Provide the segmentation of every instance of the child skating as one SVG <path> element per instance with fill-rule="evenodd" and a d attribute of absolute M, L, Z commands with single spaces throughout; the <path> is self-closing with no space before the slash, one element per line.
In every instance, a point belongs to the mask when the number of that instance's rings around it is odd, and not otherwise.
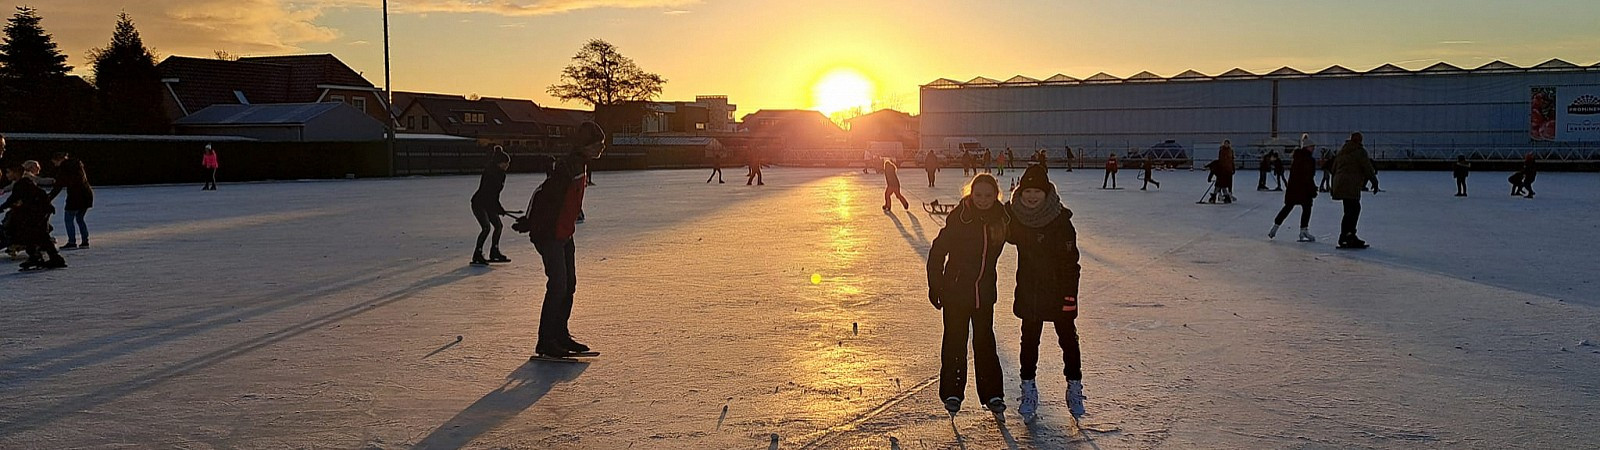
<path fill-rule="evenodd" d="M 891 208 L 890 200 L 891 196 L 897 197 L 902 204 L 903 208 L 909 210 L 909 203 L 901 192 L 901 186 L 898 178 L 897 167 L 892 161 L 885 159 L 883 163 L 882 171 L 886 180 L 886 186 L 884 194 L 884 199 L 883 210 L 888 213 Z"/>
<path fill-rule="evenodd" d="M 970 334 L 974 357 L 977 388 L 981 404 L 994 413 L 1002 413 L 1006 407 L 1003 398 L 1003 374 L 998 355 L 993 327 L 994 306 L 998 298 L 996 265 L 1004 246 L 1011 217 L 999 200 L 999 183 L 992 175 L 980 174 L 972 178 L 965 189 L 966 193 L 948 217 L 946 224 L 932 243 L 927 260 L 927 276 L 930 304 L 943 311 L 943 336 L 940 354 L 939 395 L 950 415 L 958 412 L 965 396 L 967 380 L 967 343 Z"/>
<path fill-rule="evenodd" d="M 1016 246 L 1018 254 L 1013 312 L 1021 321 L 1021 394 L 1018 413 L 1031 418 L 1037 411 L 1039 393 L 1035 379 L 1043 328 L 1047 322 L 1053 323 L 1064 364 L 1063 373 L 1067 383 L 1066 398 L 1070 413 L 1076 418 L 1085 415 L 1081 355 L 1075 323 L 1081 272 L 1072 211 L 1061 204 L 1059 194 L 1042 166 L 1034 166 L 1026 169 L 1008 207 L 1013 218 L 1009 228 L 1007 241 Z"/>
<path fill-rule="evenodd" d="M 510 156 L 499 145 L 493 147 L 480 179 L 479 186 L 471 198 L 470 205 L 474 216 L 480 227 L 480 232 L 477 237 L 475 249 L 470 263 L 474 265 L 487 265 L 491 263 L 503 263 L 510 262 L 509 258 L 502 254 L 498 246 L 502 231 L 503 224 L 500 217 L 508 213 L 500 204 L 500 195 L 503 189 L 510 163 Z M 492 236 L 489 258 L 485 258 L 483 252 L 484 243 Z"/>
<path fill-rule="evenodd" d="M 1154 184 L 1159 189 L 1161 184 L 1157 181 L 1153 180 L 1153 168 L 1155 163 L 1153 155 L 1147 154 L 1143 163 L 1143 170 L 1142 179 L 1144 183 L 1140 190 L 1143 191 L 1148 189 L 1149 185 Z"/>

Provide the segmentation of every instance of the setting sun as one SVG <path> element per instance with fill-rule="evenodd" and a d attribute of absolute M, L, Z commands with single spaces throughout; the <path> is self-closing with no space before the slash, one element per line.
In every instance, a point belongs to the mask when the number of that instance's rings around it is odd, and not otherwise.
<path fill-rule="evenodd" d="M 826 73 L 812 86 L 813 108 L 825 114 L 831 115 L 837 112 L 859 107 L 865 109 L 870 109 L 875 91 L 875 83 L 859 71 L 848 68 L 837 68 Z"/>

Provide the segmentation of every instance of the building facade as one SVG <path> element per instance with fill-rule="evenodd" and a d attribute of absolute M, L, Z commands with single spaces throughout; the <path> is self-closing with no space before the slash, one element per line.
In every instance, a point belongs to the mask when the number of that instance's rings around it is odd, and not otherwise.
<path fill-rule="evenodd" d="M 1566 149 L 1598 145 L 1585 139 L 1539 140 L 1529 122 L 1540 88 L 1579 94 L 1600 84 L 1600 65 L 1584 67 L 1555 59 L 1529 68 L 1496 62 L 1469 70 L 1442 63 L 1416 71 L 1387 64 L 1361 73 L 1337 65 L 1311 74 L 1286 67 L 1263 75 L 1238 69 L 1214 76 L 1191 71 L 1167 78 L 1145 72 L 1124 79 L 1101 73 L 1081 80 L 1060 74 L 1043 80 L 1019 76 L 1003 81 L 979 77 L 965 82 L 941 79 L 920 87 L 922 148 L 938 148 L 950 142 L 975 141 L 988 148 L 1074 148 L 1080 155 L 1139 149 L 1171 141 L 1193 149 L 1215 149 L 1224 140 L 1231 140 L 1236 148 L 1283 144 L 1309 132 L 1314 143 L 1335 148 L 1353 131 L 1363 132 L 1367 148 L 1382 156 L 1477 154 L 1498 153 L 1510 155 L 1537 149 Z"/>

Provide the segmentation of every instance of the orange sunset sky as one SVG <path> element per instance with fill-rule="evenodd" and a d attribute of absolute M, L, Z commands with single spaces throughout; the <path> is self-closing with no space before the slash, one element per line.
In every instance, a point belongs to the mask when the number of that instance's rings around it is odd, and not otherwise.
<path fill-rule="evenodd" d="M 916 112 L 917 86 L 941 77 L 965 80 L 977 76 L 1003 79 L 1020 74 L 1042 79 L 1058 72 L 1083 78 L 1101 71 L 1124 77 L 1145 70 L 1168 76 L 1189 69 L 1215 74 L 1236 67 L 1261 72 L 1287 65 L 1309 71 L 1337 64 L 1361 71 L 1390 61 L 1415 69 L 1440 61 L 1470 68 L 1497 59 L 1525 66 L 1558 57 L 1584 66 L 1600 61 L 1600 30 L 1593 26 L 1600 0 L 1491 1 L 1487 0 L 1327 1 L 1216 0 L 1212 1 L 926 1 L 541 0 L 393 0 L 392 9 L 394 89 L 526 98 L 562 107 L 583 107 L 554 101 L 544 92 L 585 39 L 602 38 L 615 44 L 642 67 L 668 78 L 663 100 L 687 100 L 698 94 L 728 94 L 743 114 L 766 108 L 812 108 L 829 110 L 871 102 Z M 92 47 L 105 45 L 119 10 L 130 13 L 158 55 L 210 56 L 217 49 L 240 55 L 333 53 L 382 86 L 382 39 L 379 0 L 37 0 L 27 4 L 37 8 L 78 73 L 89 73 L 84 54 Z"/>

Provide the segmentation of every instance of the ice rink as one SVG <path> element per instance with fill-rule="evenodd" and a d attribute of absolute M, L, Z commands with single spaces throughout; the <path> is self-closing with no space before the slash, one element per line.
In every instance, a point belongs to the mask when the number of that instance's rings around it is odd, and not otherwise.
<path fill-rule="evenodd" d="M 577 236 L 578 292 L 571 326 L 577 338 L 605 354 L 589 364 L 530 363 L 544 283 L 540 261 L 525 237 L 506 229 L 502 247 L 514 262 L 485 268 L 467 265 L 477 227 L 467 207 L 477 176 L 240 184 L 203 192 L 198 185 L 100 188 L 88 219 L 94 247 L 65 253 L 71 268 L 39 273 L 0 272 L 0 448 L 750 448 L 1579 448 L 1600 443 L 1600 252 L 1600 174 L 1541 173 L 1537 199 L 1510 197 L 1505 173 L 1475 173 L 1469 198 L 1457 198 L 1448 172 L 1381 172 L 1383 193 L 1366 195 L 1360 233 L 1374 248 L 1353 252 L 1333 248 L 1341 208 L 1322 194 L 1311 227 L 1320 242 L 1294 243 L 1296 212 L 1275 242 L 1265 238 L 1283 193 L 1254 191 L 1255 172 L 1239 173 L 1236 205 L 1196 205 L 1206 186 L 1202 172 L 1157 172 L 1162 189 L 1141 192 L 1131 169 L 1120 173 L 1121 190 L 1100 190 L 1101 170 L 1051 171 L 1079 231 L 1084 271 L 1079 324 L 1089 415 L 1076 425 L 1066 411 L 1059 353 L 1047 337 L 1040 369 L 1041 415 L 1030 423 L 1016 415 L 1019 320 L 1010 313 L 1016 249 L 1002 255 L 996 322 L 1010 408 L 1002 425 L 971 400 L 953 424 L 935 399 L 940 316 L 926 301 L 925 254 L 943 219 L 920 211 L 920 201 L 956 201 L 961 171 L 944 169 L 937 189 L 926 188 L 921 168 L 900 171 L 912 209 L 881 213 L 883 177 L 845 169 L 771 168 L 762 187 L 747 187 L 731 168 L 725 185 L 705 184 L 702 170 L 597 173 Z M 543 175 L 512 175 L 502 199 L 508 209 L 520 209 Z"/>

